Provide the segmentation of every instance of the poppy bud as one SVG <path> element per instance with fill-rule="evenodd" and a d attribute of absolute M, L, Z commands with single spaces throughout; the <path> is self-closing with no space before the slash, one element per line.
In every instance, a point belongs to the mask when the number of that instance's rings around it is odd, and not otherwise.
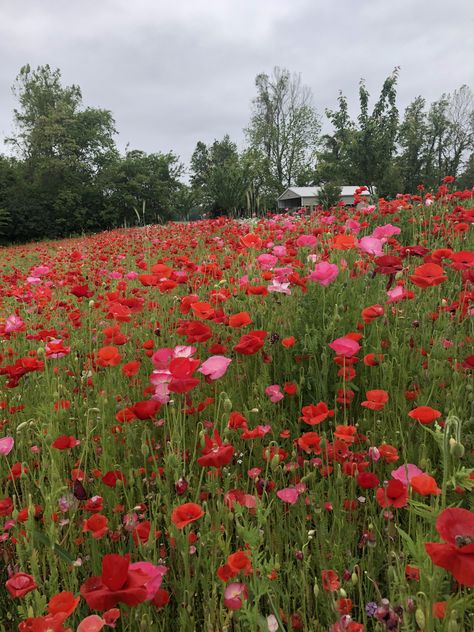
<path fill-rule="evenodd" d="M 177 494 L 177 495 L 181 496 L 182 495 L 187 491 L 189 484 L 186 479 L 182 478 L 180 478 L 175 484 L 175 490 Z"/>
<path fill-rule="evenodd" d="M 465 450 L 464 446 L 460 443 L 453 439 L 450 439 L 449 444 L 450 442 L 450 454 L 454 457 L 458 459 L 460 459 L 464 456 Z"/>
<path fill-rule="evenodd" d="M 224 398 L 223 407 L 225 412 L 231 412 L 233 407 L 232 401 L 228 398 L 226 398 L 225 400 Z"/>
<path fill-rule="evenodd" d="M 346 591 L 342 588 L 339 589 L 339 594 L 341 598 L 345 599 L 347 596 L 347 595 Z"/>
<path fill-rule="evenodd" d="M 320 589 L 319 590 L 319 586 L 316 580 L 315 581 L 313 588 L 313 593 L 316 599 L 318 597 Z"/>
<path fill-rule="evenodd" d="M 415 613 L 415 619 L 417 624 L 421 630 L 424 630 L 426 625 L 426 620 L 424 612 L 421 608 L 417 608 L 416 612 Z"/>
<path fill-rule="evenodd" d="M 458 623 L 457 620 L 457 614 L 455 610 L 452 610 L 450 616 L 450 617 L 447 628 L 447 632 L 459 632 L 460 628 Z"/>
<path fill-rule="evenodd" d="M 353 586 L 355 586 L 357 585 L 359 580 L 358 576 L 356 572 L 353 572 L 351 576 L 351 582 Z"/>
<path fill-rule="evenodd" d="M 280 460 L 280 456 L 278 453 L 274 455 L 271 460 L 270 465 L 273 471 L 275 469 L 279 466 Z"/>
<path fill-rule="evenodd" d="M 91 299 L 89 302 L 89 308 L 93 308 L 95 304 L 95 301 Z"/>

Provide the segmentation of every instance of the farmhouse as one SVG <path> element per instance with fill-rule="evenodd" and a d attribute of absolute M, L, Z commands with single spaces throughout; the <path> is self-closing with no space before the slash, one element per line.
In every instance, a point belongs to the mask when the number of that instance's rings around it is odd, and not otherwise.
<path fill-rule="evenodd" d="M 278 209 L 295 208 L 300 208 L 304 207 L 312 211 L 318 203 L 317 197 L 322 187 L 315 186 L 313 187 L 289 187 L 278 197 Z M 340 200 L 347 205 L 353 205 L 355 192 L 360 187 L 356 186 L 342 186 Z M 369 195 L 369 191 L 365 191 L 360 195 L 365 196 Z"/>

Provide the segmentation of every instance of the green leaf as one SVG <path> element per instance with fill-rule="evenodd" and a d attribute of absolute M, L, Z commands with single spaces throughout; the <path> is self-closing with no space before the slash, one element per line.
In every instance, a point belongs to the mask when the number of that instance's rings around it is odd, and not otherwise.
<path fill-rule="evenodd" d="M 34 530 L 33 533 L 33 538 L 39 543 L 44 545 L 52 550 L 54 554 L 55 554 L 64 561 L 65 561 L 71 564 L 74 563 L 75 559 L 69 552 L 59 545 L 55 543 L 51 543 L 49 539 L 44 533 Z"/>

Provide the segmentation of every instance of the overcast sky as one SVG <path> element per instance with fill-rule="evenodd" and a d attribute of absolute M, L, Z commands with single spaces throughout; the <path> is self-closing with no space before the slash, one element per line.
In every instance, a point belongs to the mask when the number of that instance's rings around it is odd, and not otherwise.
<path fill-rule="evenodd" d="M 474 89 L 474 0 L 271 0 L 0 0 L 0 138 L 12 130 L 12 112 L 15 102 L 10 89 L 22 64 L 45 65 L 61 68 L 64 84 L 77 83 L 82 89 L 84 104 L 112 110 L 119 133 L 116 141 L 122 150 L 126 145 L 149 152 L 173 150 L 187 162 L 198 140 L 211 142 L 227 133 L 241 146 L 244 140 L 243 131 L 249 120 L 251 100 L 255 94 L 254 77 L 261 71 L 270 73 L 275 64 L 301 73 L 303 82 L 311 87 L 318 112 L 335 105 L 339 88 L 348 96 L 353 114 L 357 111 L 357 93 L 359 78 L 364 77 L 372 97 L 377 97 L 384 79 L 396 65 L 401 67 L 398 92 L 401 111 L 418 93 L 430 101 L 467 83 Z"/>

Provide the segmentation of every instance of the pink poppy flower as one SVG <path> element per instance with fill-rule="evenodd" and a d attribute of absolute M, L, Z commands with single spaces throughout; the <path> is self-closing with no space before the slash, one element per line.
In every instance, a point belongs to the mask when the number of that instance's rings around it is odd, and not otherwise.
<path fill-rule="evenodd" d="M 260 254 L 256 260 L 258 265 L 261 270 L 269 270 L 276 265 L 278 261 L 278 257 L 271 254 Z"/>
<path fill-rule="evenodd" d="M 336 339 L 327 345 L 335 351 L 337 355 L 343 356 L 348 358 L 353 356 L 357 354 L 361 347 L 358 342 L 348 337 L 343 337 Z"/>
<path fill-rule="evenodd" d="M 101 617 L 97 615 L 90 615 L 81 621 L 77 629 L 77 632 L 99 632 L 106 625 L 106 621 Z"/>
<path fill-rule="evenodd" d="M 392 237 L 393 235 L 397 235 L 401 233 L 401 229 L 391 224 L 387 224 L 385 225 L 376 227 L 372 234 L 372 237 L 379 239 Z"/>
<path fill-rule="evenodd" d="M 267 395 L 272 403 L 276 403 L 280 401 L 284 396 L 280 389 L 280 385 L 270 385 L 272 386 L 268 386 L 265 390 L 266 395 Z"/>
<path fill-rule="evenodd" d="M 310 280 L 315 282 L 322 286 L 327 286 L 335 280 L 338 275 L 339 271 L 338 266 L 334 264 L 324 261 L 317 264 L 316 265 L 314 270 L 310 273 L 309 278 Z"/>
<path fill-rule="evenodd" d="M 300 235 L 296 241 L 296 245 L 300 247 L 308 247 L 312 248 L 316 246 L 317 242 L 317 238 L 313 235 L 309 234 L 302 234 L 304 235 Z"/>
<path fill-rule="evenodd" d="M 244 583 L 232 582 L 225 587 L 224 594 L 224 606 L 232 610 L 237 610 L 241 608 L 244 600 L 246 600 L 248 596 L 247 593 L 247 588 Z"/>
<path fill-rule="evenodd" d="M 293 487 L 289 488 L 285 488 L 277 491 L 277 497 L 284 502 L 292 505 L 296 503 L 299 497 L 299 493 L 297 489 Z"/>
<path fill-rule="evenodd" d="M 5 327 L 4 329 L 5 333 L 10 333 L 14 332 L 19 331 L 23 328 L 25 324 L 23 320 L 14 313 L 6 318 L 5 323 Z"/>
<path fill-rule="evenodd" d="M 138 570 L 148 575 L 151 579 L 145 584 L 145 588 L 147 591 L 147 601 L 153 599 L 161 585 L 163 577 L 168 570 L 166 566 L 162 565 L 157 566 L 147 561 L 141 561 L 130 564 L 129 568 L 131 571 Z"/>
<path fill-rule="evenodd" d="M 212 380 L 216 380 L 222 377 L 226 373 L 227 369 L 230 364 L 232 360 L 231 359 L 221 355 L 215 355 L 207 359 L 201 366 L 198 371 Z"/>
<path fill-rule="evenodd" d="M 361 251 L 372 255 L 379 256 L 383 256 L 383 241 L 374 237 L 367 236 L 360 239 L 358 246 Z"/>
<path fill-rule="evenodd" d="M 405 464 L 392 471 L 391 476 L 402 483 L 407 486 L 413 477 L 422 474 L 422 470 L 413 464 Z"/>
<path fill-rule="evenodd" d="M 13 437 L 7 436 L 6 437 L 0 438 L 0 455 L 2 456 L 6 456 L 12 451 L 15 442 Z"/>

